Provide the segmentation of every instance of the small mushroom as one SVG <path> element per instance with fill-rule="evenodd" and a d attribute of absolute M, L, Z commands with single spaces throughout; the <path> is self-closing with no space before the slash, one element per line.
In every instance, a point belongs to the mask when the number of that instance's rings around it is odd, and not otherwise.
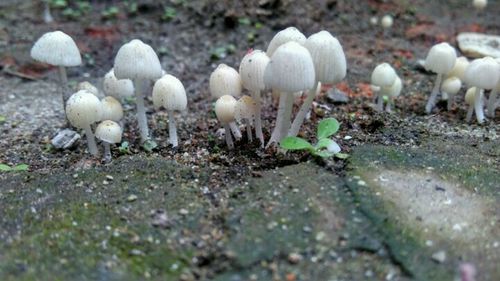
<path fill-rule="evenodd" d="M 275 35 L 270 42 L 267 49 L 266 53 L 268 57 L 271 57 L 278 48 L 283 45 L 289 42 L 296 42 L 301 45 L 302 45 L 306 42 L 306 38 L 304 34 L 299 31 L 296 27 L 289 27 L 283 30 L 282 30 Z"/>
<path fill-rule="evenodd" d="M 226 143 L 229 149 L 233 149 L 234 145 L 231 134 L 231 130 L 229 124 L 234 123 L 235 119 L 235 109 L 237 101 L 233 96 L 229 95 L 224 95 L 217 100 L 215 106 L 215 112 L 217 117 L 219 121 L 223 126 L 225 130 L 225 135 Z"/>
<path fill-rule="evenodd" d="M 242 85 L 241 78 L 238 72 L 233 68 L 225 64 L 219 64 L 215 70 L 211 73 L 209 81 L 209 86 L 212 97 L 217 99 L 225 95 L 229 95 L 235 97 L 240 97 L 242 89 Z M 235 122 L 231 122 L 229 125 L 235 137 L 239 140 L 242 136 L 241 133 Z"/>
<path fill-rule="evenodd" d="M 254 50 L 243 57 L 239 70 L 243 87 L 249 90 L 256 105 L 255 128 L 256 136 L 261 142 L 262 146 L 264 146 L 264 138 L 262 130 L 261 111 L 261 91 L 265 89 L 264 78 L 264 72 L 270 60 L 264 51 Z"/>
<path fill-rule="evenodd" d="M 119 100 L 124 100 L 122 99 L 133 97 L 134 93 L 134 87 L 133 82 L 129 79 L 117 79 L 114 73 L 113 68 L 104 76 L 103 85 L 103 91 L 107 96 L 111 96 Z"/>
<path fill-rule="evenodd" d="M 321 84 L 334 84 L 338 83 L 344 79 L 346 75 L 347 67 L 346 58 L 342 47 L 338 40 L 327 31 L 321 31 L 310 36 L 306 41 L 304 45 L 310 53 L 313 60 L 315 71 L 316 82 L 314 87 L 308 91 L 307 97 L 300 108 L 294 120 L 288 133 L 289 136 L 297 136 L 298 133 L 306 117 L 307 113 L 310 109 L 314 99 L 319 93 L 321 88 Z"/>
<path fill-rule="evenodd" d="M 383 101 L 383 96 L 387 96 L 386 112 L 391 113 L 392 111 L 392 106 L 394 103 L 395 98 L 397 98 L 400 94 L 402 90 L 403 86 L 402 81 L 399 77 L 396 77 L 396 79 L 392 86 L 388 87 L 381 88 L 379 99 Z"/>
<path fill-rule="evenodd" d="M 256 118 L 257 114 L 257 105 L 254 99 L 249 96 L 243 96 L 237 101 L 235 109 L 235 118 L 237 121 L 245 124 L 247 133 L 248 140 L 251 142 L 253 141 L 252 132 L 251 128 L 252 124 Z"/>
<path fill-rule="evenodd" d="M 88 144 L 88 148 L 91 155 L 96 156 L 98 155 L 98 151 L 94 136 L 91 127 L 92 124 L 101 120 L 102 114 L 102 106 L 100 100 L 93 94 L 85 90 L 81 90 L 71 96 L 68 100 L 66 106 L 66 110 L 67 118 L 73 126 L 85 130 Z"/>
<path fill-rule="evenodd" d="M 439 93 L 444 75 L 448 73 L 452 70 L 456 63 L 457 58 L 456 51 L 452 46 L 447 43 L 441 43 L 433 46 L 430 50 L 426 58 L 425 63 L 425 68 L 430 71 L 437 73 L 437 76 L 435 84 L 427 103 L 425 109 L 426 113 L 430 113 L 434 107 L 436 102 L 436 99 Z"/>
<path fill-rule="evenodd" d="M 96 129 L 96 137 L 103 142 L 104 150 L 104 158 L 105 162 L 110 162 L 112 158 L 110 148 L 110 144 L 121 143 L 122 135 L 122 130 L 121 126 L 117 123 L 111 120 L 105 120 L 98 125 Z"/>
<path fill-rule="evenodd" d="M 291 41 L 282 45 L 274 52 L 268 65 L 266 68 L 264 77 L 266 88 L 277 90 L 281 92 L 277 118 L 275 127 L 267 147 L 274 143 L 279 143 L 281 139 L 288 135 L 291 125 L 291 117 L 294 100 L 294 93 L 311 89 L 315 86 L 316 82 L 315 77 L 315 72 L 313 60 L 309 51 L 304 47 L 295 41 Z"/>
<path fill-rule="evenodd" d="M 466 91 L 465 100 L 466 104 L 468 104 L 468 109 L 466 117 L 466 121 L 468 124 L 471 120 L 475 109 L 475 104 L 478 99 L 481 104 L 482 108 L 483 92 L 481 89 L 478 93 L 476 87 L 471 87 Z M 476 95 L 480 96 L 478 97 L 480 98 L 476 98 Z"/>
<path fill-rule="evenodd" d="M 378 93 L 375 95 L 375 99 L 377 102 L 376 111 L 383 111 L 383 96 L 385 92 L 389 92 L 391 87 L 394 85 L 398 77 L 394 69 L 387 63 L 383 63 L 376 66 L 371 75 L 371 82 L 373 91 Z"/>
<path fill-rule="evenodd" d="M 458 57 L 454 66 L 451 70 L 451 71 L 446 74 L 446 78 L 455 77 L 456 77 L 462 81 L 464 81 L 464 79 L 465 71 L 469 64 L 470 64 L 467 58 L 462 56 L 460 57 Z"/>
<path fill-rule="evenodd" d="M 85 82 L 80 82 L 77 86 L 77 91 L 84 90 L 85 90 L 95 95 L 95 96 L 99 96 L 99 91 L 94 85 L 87 81 L 83 81 Z"/>
<path fill-rule="evenodd" d="M 160 79 L 155 82 L 153 89 L 153 102 L 156 109 L 163 107 L 167 110 L 169 119 L 169 143 L 174 147 L 178 147 L 178 142 L 176 126 L 174 115 L 174 111 L 182 111 L 186 110 L 187 106 L 187 98 L 186 94 L 185 89 L 181 81 L 175 77 L 167 74 Z"/>
<path fill-rule="evenodd" d="M 382 27 L 385 29 L 390 29 L 393 25 L 393 17 L 390 15 L 386 15 L 382 18 L 381 23 Z"/>
<path fill-rule="evenodd" d="M 101 120 L 111 120 L 117 122 L 119 122 L 123 117 L 123 109 L 121 104 L 116 98 L 109 96 L 107 96 L 101 100 L 102 108 L 102 116 Z"/>
<path fill-rule="evenodd" d="M 483 101 L 481 97 L 480 92 L 482 89 L 487 90 L 491 90 L 495 88 L 499 82 L 500 65 L 493 58 L 489 57 L 484 58 L 475 60 L 470 63 L 465 72 L 465 82 L 468 86 L 472 87 L 476 87 L 475 101 L 474 103 L 476 116 L 478 123 L 482 123 L 484 120 Z"/>
<path fill-rule="evenodd" d="M 499 101 L 497 96 L 500 91 L 500 79 L 496 86 L 491 90 L 487 104 L 487 115 L 492 118 L 494 118 L 496 109 L 498 106 L 498 101 Z M 500 58 L 496 58 L 497 63 L 500 65 Z"/>
<path fill-rule="evenodd" d="M 481 11 L 485 9 L 488 3 L 488 0 L 473 0 L 473 5 L 476 10 Z"/>
<path fill-rule="evenodd" d="M 149 132 L 145 107 L 144 104 L 144 92 L 143 88 L 147 86 L 149 82 L 159 79 L 161 77 L 162 71 L 161 65 L 158 57 L 152 47 L 144 43 L 141 40 L 135 39 L 125 44 L 119 49 L 114 62 L 114 73 L 117 79 L 129 79 L 134 82 L 137 110 L 137 117 L 140 131 L 141 141 L 144 143 L 150 140 Z"/>
<path fill-rule="evenodd" d="M 443 96 L 447 95 L 447 110 L 451 110 L 455 97 L 455 96 L 460 90 L 462 86 L 462 83 L 460 79 L 456 77 L 449 77 L 443 81 L 441 88 L 441 91 Z"/>
<path fill-rule="evenodd" d="M 63 106 L 65 105 L 70 95 L 70 91 L 68 89 L 68 82 L 66 70 L 66 67 L 76 66 L 81 65 L 82 62 L 80 52 L 73 39 L 68 35 L 61 31 L 55 31 L 46 33 L 36 41 L 31 50 L 31 57 L 35 60 L 59 67 L 60 89 L 63 100 Z"/>

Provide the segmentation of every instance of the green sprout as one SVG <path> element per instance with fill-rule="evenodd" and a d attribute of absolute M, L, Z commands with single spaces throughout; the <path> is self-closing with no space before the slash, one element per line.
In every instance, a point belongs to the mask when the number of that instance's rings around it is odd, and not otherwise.
<path fill-rule="evenodd" d="M 175 8 L 173 7 L 168 7 L 170 6 L 166 7 L 165 6 L 163 14 L 161 17 L 162 20 L 166 22 L 172 21 L 172 20 L 176 18 L 177 14 L 177 12 Z"/>
<path fill-rule="evenodd" d="M 104 19 L 109 19 L 116 18 L 120 12 L 118 7 L 114 6 L 112 6 L 107 8 L 101 13 L 101 14 Z"/>
<path fill-rule="evenodd" d="M 340 127 L 340 123 L 334 118 L 328 118 L 321 121 L 318 126 L 317 131 L 317 136 L 318 142 L 314 145 L 313 145 L 303 138 L 290 136 L 283 139 L 280 143 L 281 148 L 288 150 L 304 150 L 309 151 L 312 155 L 317 156 L 322 158 L 326 158 L 334 156 L 340 159 L 346 159 L 348 156 L 348 154 L 340 153 L 340 148 L 336 142 L 329 138 L 338 131 Z"/>
<path fill-rule="evenodd" d="M 123 141 L 125 142 L 122 142 L 119 148 L 118 147 L 120 154 L 124 155 L 128 154 L 132 154 L 130 150 L 129 143 L 127 141 Z"/>
<path fill-rule="evenodd" d="M 11 167 L 11 166 L 5 164 L 1 164 L 0 162 L 0 172 L 8 172 L 15 171 L 13 172 L 20 171 L 27 171 L 29 168 L 30 167 L 26 164 L 21 164 L 14 166 Z"/>

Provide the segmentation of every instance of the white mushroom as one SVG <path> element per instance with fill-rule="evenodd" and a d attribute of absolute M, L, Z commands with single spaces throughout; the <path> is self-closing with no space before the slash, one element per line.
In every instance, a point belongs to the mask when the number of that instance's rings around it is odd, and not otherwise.
<path fill-rule="evenodd" d="M 264 72 L 270 60 L 268 56 L 263 51 L 255 50 L 245 55 L 240 64 L 239 71 L 243 87 L 249 90 L 256 105 L 255 127 L 256 137 L 261 141 L 261 145 L 264 146 L 264 138 L 262 130 L 261 111 L 261 91 L 265 89 L 264 78 Z"/>
<path fill-rule="evenodd" d="M 119 122 L 123 117 L 123 109 L 121 103 L 116 99 L 113 97 L 110 96 L 106 97 L 101 100 L 102 108 L 102 116 L 101 120 L 111 120 L 117 122 Z"/>
<path fill-rule="evenodd" d="M 466 117 L 466 122 L 468 123 L 472 120 L 472 116 L 474 112 L 475 108 L 475 103 L 478 99 L 481 103 L 481 107 L 482 105 L 482 100 L 484 96 L 482 89 L 478 92 L 476 87 L 471 87 L 466 91 L 465 100 L 466 104 L 468 105 L 468 109 Z M 478 95 L 478 98 L 476 98 L 476 95 Z"/>
<path fill-rule="evenodd" d="M 494 118 L 496 109 L 498 106 L 498 101 L 499 101 L 497 96 L 500 91 L 500 79 L 496 86 L 491 91 L 490 95 L 488 99 L 487 106 L 487 115 L 492 118 Z M 497 63 L 500 65 L 500 58 L 496 58 Z M 500 76 L 500 72 L 498 75 Z"/>
<path fill-rule="evenodd" d="M 31 57 L 38 61 L 59 67 L 60 87 L 63 100 L 63 107 L 71 94 L 68 88 L 68 81 L 66 71 L 66 67 L 76 66 L 81 65 L 82 62 L 80 52 L 73 39 L 68 35 L 60 31 L 55 31 L 46 33 L 36 41 L 31 50 Z"/>
<path fill-rule="evenodd" d="M 397 98 L 400 94 L 402 90 L 403 86 L 402 80 L 398 77 L 396 77 L 396 79 L 393 84 L 392 86 L 388 87 L 381 88 L 379 99 L 383 101 L 383 96 L 387 96 L 386 112 L 392 112 L 392 106 L 394 103 L 395 98 Z"/>
<path fill-rule="evenodd" d="M 134 86 L 132 81 L 128 79 L 122 79 L 118 80 L 115 75 L 113 68 L 104 76 L 103 85 L 103 91 L 107 96 L 111 96 L 119 100 L 123 100 L 123 99 L 132 97 L 134 94 Z"/>
<path fill-rule="evenodd" d="M 95 95 L 95 96 L 99 96 L 99 91 L 94 85 L 87 81 L 82 81 L 84 82 L 80 82 L 77 86 L 77 91 L 84 90 L 85 90 Z"/>
<path fill-rule="evenodd" d="M 435 105 L 438 94 L 442 84 L 443 76 L 450 72 L 452 70 L 456 63 L 457 58 L 456 51 L 452 46 L 447 43 L 441 43 L 433 46 L 430 50 L 426 58 L 425 64 L 425 68 L 437 74 L 436 82 L 426 105 L 425 110 L 428 114 L 431 112 Z"/>
<path fill-rule="evenodd" d="M 142 143 L 150 140 L 145 107 L 144 104 L 144 98 L 143 87 L 147 86 L 150 81 L 154 81 L 161 77 L 162 71 L 161 65 L 158 57 L 153 49 L 148 45 L 137 39 L 134 39 L 120 48 L 115 58 L 114 67 L 114 73 L 117 79 L 131 79 L 134 83 L 137 108 L 137 116 Z"/>
<path fill-rule="evenodd" d="M 219 121 L 223 126 L 225 130 L 225 135 L 226 143 L 229 149 L 233 149 L 234 145 L 231 134 L 231 130 L 229 124 L 234 123 L 235 119 L 235 109 L 237 101 L 233 96 L 229 95 L 224 95 L 217 100 L 215 106 L 215 112 L 217 117 Z"/>
<path fill-rule="evenodd" d="M 283 30 L 282 30 L 275 35 L 270 42 L 267 49 L 266 53 L 268 57 L 271 57 L 278 48 L 282 45 L 293 41 L 298 43 L 302 46 L 306 41 L 306 37 L 295 27 L 289 27 Z"/>
<path fill-rule="evenodd" d="M 460 90 L 462 86 L 462 83 L 460 79 L 456 77 L 449 77 L 443 81 L 441 88 L 442 95 L 445 96 L 446 93 L 447 99 L 447 110 L 451 110 L 455 97 L 455 96 Z"/>
<path fill-rule="evenodd" d="M 106 162 L 110 162 L 112 157 L 111 156 L 110 144 L 121 143 L 122 135 L 122 130 L 121 126 L 117 123 L 111 120 L 105 120 L 98 125 L 96 129 L 96 137 L 103 142 L 104 150 L 104 159 Z"/>
<path fill-rule="evenodd" d="M 235 109 L 235 118 L 237 121 L 245 124 L 247 133 L 248 140 L 251 142 L 253 141 L 252 132 L 251 126 L 256 118 L 257 114 L 257 105 L 254 99 L 249 96 L 243 96 L 237 101 Z"/>
<path fill-rule="evenodd" d="M 394 85 L 398 77 L 395 71 L 392 66 L 387 63 L 382 63 L 375 67 L 371 75 L 371 82 L 373 91 L 376 92 L 375 99 L 377 102 L 376 111 L 383 111 L 383 96 L 385 92 L 389 92 L 391 87 Z"/>
<path fill-rule="evenodd" d="M 84 90 L 81 90 L 71 96 L 68 100 L 66 106 L 66 110 L 67 118 L 74 127 L 84 129 L 87 139 L 89 151 L 93 156 L 97 156 L 98 152 L 91 126 L 92 124 L 101 120 L 102 114 L 102 106 L 100 100 L 96 96 L 89 92 Z"/>
<path fill-rule="evenodd" d="M 321 84 L 337 84 L 345 78 L 347 69 L 346 58 L 343 49 L 338 40 L 327 31 L 321 31 L 310 36 L 306 41 L 304 45 L 310 53 L 313 60 L 315 71 L 316 82 L 314 87 L 308 91 L 307 97 L 301 107 L 294 120 L 288 133 L 289 136 L 295 136 L 299 133 L 300 128 L 303 123 L 315 97 L 320 92 Z"/>
<path fill-rule="evenodd" d="M 178 147 L 178 141 L 176 125 L 174 115 L 174 111 L 182 111 L 186 110 L 187 106 L 187 98 L 185 89 L 181 81 L 175 77 L 167 74 L 160 79 L 155 82 L 153 89 L 153 102 L 156 109 L 163 107 L 167 110 L 169 119 L 169 143 L 174 147 Z"/>
<path fill-rule="evenodd" d="M 311 55 L 307 49 L 296 42 L 292 41 L 282 45 L 274 52 L 268 65 L 266 68 L 264 77 L 266 88 L 270 88 L 281 92 L 277 118 L 275 127 L 267 147 L 274 143 L 280 142 L 283 137 L 287 136 L 291 125 L 291 115 L 294 101 L 294 97 L 293 93 L 306 90 L 313 88 L 316 83 L 314 65 Z"/>

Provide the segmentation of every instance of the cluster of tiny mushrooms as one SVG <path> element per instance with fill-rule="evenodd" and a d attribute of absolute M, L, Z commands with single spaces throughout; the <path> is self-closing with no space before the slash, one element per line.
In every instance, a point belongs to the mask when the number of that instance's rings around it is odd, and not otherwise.
<path fill-rule="evenodd" d="M 211 96 L 215 101 L 215 113 L 224 130 L 227 147 L 234 148 L 233 136 L 240 139 L 242 135 L 236 121 L 244 125 L 249 141 L 253 140 L 252 126 L 262 147 L 278 144 L 284 137 L 297 135 L 312 105 L 314 98 L 319 94 L 322 84 L 335 85 L 345 78 L 347 68 L 345 54 L 339 41 L 327 31 L 321 31 L 306 38 L 296 27 L 288 27 L 274 36 L 265 52 L 260 50 L 250 50 L 241 61 L 239 71 L 225 64 L 220 64 L 210 75 L 209 85 Z M 116 55 L 113 68 L 105 75 L 102 87 L 106 97 L 99 101 L 99 89 L 87 82 L 80 83 L 76 93 L 70 95 L 65 67 L 81 65 L 80 52 L 71 37 L 60 31 L 45 33 L 33 46 L 31 52 L 33 59 L 59 67 L 61 90 L 67 119 L 74 127 L 85 130 L 89 152 L 95 156 L 99 154 L 95 138 L 101 140 L 104 146 L 104 159 L 111 160 L 110 145 L 122 142 L 123 111 L 120 101 L 135 95 L 140 136 L 143 143 L 150 140 L 144 101 L 148 83 L 155 82 L 151 92 L 155 109 L 166 108 L 169 118 L 169 143 L 175 148 L 178 144 L 174 111 L 186 111 L 187 101 L 185 88 L 179 79 L 163 71 L 158 57 L 152 47 L 137 39 L 123 45 Z M 440 43 L 431 48 L 425 61 L 425 68 L 437 74 L 436 82 L 425 108 L 426 113 L 431 113 L 439 94 L 448 101 L 448 109 L 451 109 L 455 97 L 462 87 L 462 81 L 470 87 L 464 99 L 470 105 L 466 120 L 470 120 L 475 110 L 478 123 L 485 121 L 484 110 L 485 91 L 491 91 L 487 103 L 487 112 L 492 118 L 498 105 L 497 94 L 500 89 L 500 60 L 487 57 L 470 62 L 464 57 L 457 58 L 456 50 L 447 43 Z M 383 63 L 375 67 L 371 76 L 371 83 L 374 94 L 375 110 L 382 111 L 386 100 L 386 111 L 390 112 L 395 98 L 400 95 L 404 83 L 388 63 Z M 262 129 L 261 112 L 261 93 L 269 90 L 280 100 L 274 129 L 266 145 Z M 304 95 L 302 104 L 292 121 L 294 100 Z M 251 94 L 241 96 L 244 88 Z M 92 130 L 93 123 L 98 123 L 94 134 Z"/>

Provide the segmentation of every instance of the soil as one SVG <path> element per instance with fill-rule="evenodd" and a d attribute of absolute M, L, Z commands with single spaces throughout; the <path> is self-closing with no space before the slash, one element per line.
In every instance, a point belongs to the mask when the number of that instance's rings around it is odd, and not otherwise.
<path fill-rule="evenodd" d="M 358 208 L 356 190 L 345 183 L 352 172 L 368 164 L 360 153 L 374 145 L 402 151 L 426 151 L 420 158 L 444 156 L 452 162 L 454 153 L 474 158 L 476 171 L 488 168 L 486 182 L 478 188 L 493 206 L 487 209 L 498 217 L 499 188 L 495 180 L 500 169 L 498 129 L 499 113 L 482 125 L 465 123 L 466 107 L 461 92 L 454 107 L 449 113 L 441 101 L 431 115 L 424 114 L 424 105 L 436 77 L 422 70 L 418 63 L 433 44 L 444 40 L 453 44 L 459 31 L 477 31 L 498 35 L 500 4 L 493 1 L 478 17 L 467 0 L 441 1 L 376 1 L 306 0 L 220 1 L 91 1 L 91 10 L 80 9 L 77 2 L 53 11 L 55 23 L 43 23 L 41 3 L 28 1 L 3 0 L 0 4 L 0 64 L 3 70 L 0 76 L 0 124 L 0 163 L 9 165 L 28 164 L 30 171 L 22 173 L 0 173 L 0 191 L 2 227 L 0 250 L 0 273 L 6 280 L 50 278 L 50 271 L 63 280 L 70 278 L 116 280 L 133 279 L 228 280 L 362 280 L 442 280 L 456 274 L 457 260 L 440 268 L 431 263 L 422 263 L 425 269 L 407 266 L 412 257 L 394 254 L 401 246 L 386 237 L 401 237 L 380 231 L 372 212 Z M 275 148 L 264 150 L 244 138 L 236 142 L 236 150 L 228 151 L 212 110 L 213 104 L 208 88 L 208 77 L 218 64 L 224 63 L 237 68 L 241 59 L 249 49 L 264 49 L 277 31 L 294 25 L 307 35 L 325 29 L 338 38 L 347 56 L 348 68 L 347 79 L 335 87 L 348 95 L 349 103 L 336 103 L 328 98 L 329 84 L 323 89 L 299 135 L 314 142 L 317 123 L 323 118 L 334 117 L 341 122 L 341 129 L 334 137 L 344 152 L 353 155 L 350 159 L 317 159 L 306 153 L 282 153 Z M 176 150 L 168 146 L 167 113 L 154 111 L 149 97 L 147 101 L 149 127 L 159 147 L 151 152 L 142 150 L 134 116 L 134 101 L 126 101 L 124 138 L 129 144 L 129 151 L 113 147 L 113 162 L 108 164 L 89 156 L 82 138 L 72 150 L 56 150 L 49 141 L 65 124 L 55 69 L 31 60 L 29 51 L 34 41 L 42 34 L 59 28 L 73 37 L 83 54 L 83 66 L 68 69 L 71 87 L 82 81 L 89 81 L 101 89 L 102 78 L 112 65 L 119 46 L 138 37 L 156 49 L 164 70 L 182 80 L 188 95 L 188 110 L 177 115 L 180 146 Z M 404 81 L 403 94 L 396 100 L 393 114 L 375 112 L 371 107 L 372 94 L 368 84 L 372 68 L 384 61 L 391 63 Z M 263 125 L 265 136 L 269 140 L 277 105 L 269 93 L 264 93 Z M 380 18 L 387 13 L 393 15 L 395 26 L 385 31 L 369 23 L 372 17 Z M 298 224 L 289 223 L 289 231 L 269 235 L 267 226 L 279 225 L 281 229 L 295 218 Z M 382 175 L 392 179 L 405 181 L 397 168 Z M 293 208 L 315 208 L 316 213 L 302 217 Z M 498 277 L 488 264 L 499 261 L 496 257 L 484 265 L 488 277 Z M 306 220 L 312 220 L 312 234 L 302 238 Z M 451 190 L 469 189 L 472 184 L 449 183 Z M 413 199 L 407 194 L 404 200 L 393 194 L 405 209 Z M 289 255 L 296 253 L 303 257 L 303 262 L 290 262 Z M 461 172 L 445 166 L 439 174 L 457 174 Z M 308 178 L 301 170 L 317 173 L 319 179 Z M 63 11 L 68 7 L 81 12 L 80 17 Z M 114 231 L 125 234 L 126 238 L 113 241 Z M 104 15 L 111 7 L 119 8 L 116 15 Z M 332 181 L 339 190 L 323 191 Z M 262 190 L 276 188 L 283 197 Z M 253 241 L 259 237 L 269 239 L 268 244 Z M 310 202 L 299 201 L 299 196 L 315 198 Z M 445 272 L 428 277 L 426 270 Z M 483 206 L 479 199 L 468 204 Z M 294 179 L 284 183 L 283 174 Z M 160 224 L 153 228 L 150 217 Z M 106 250 L 101 243 L 113 243 Z M 85 258 L 78 262 L 72 255 Z M 411 165 L 403 161 L 401 169 Z M 49 248 L 40 247 L 49 240 Z M 103 250 L 103 255 L 89 255 Z M 115 180 L 105 180 L 110 174 Z M 86 208 L 87 203 L 98 207 Z"/>

